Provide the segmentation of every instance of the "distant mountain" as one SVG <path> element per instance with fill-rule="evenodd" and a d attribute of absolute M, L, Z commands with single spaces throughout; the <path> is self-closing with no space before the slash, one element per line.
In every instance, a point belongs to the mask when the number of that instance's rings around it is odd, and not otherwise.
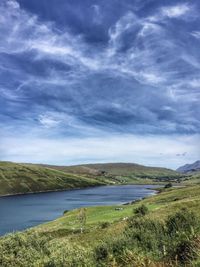
<path fill-rule="evenodd" d="M 187 173 L 196 172 L 200 171 L 200 160 L 197 161 L 191 164 L 186 164 L 178 168 L 177 171 L 181 173 Z"/>

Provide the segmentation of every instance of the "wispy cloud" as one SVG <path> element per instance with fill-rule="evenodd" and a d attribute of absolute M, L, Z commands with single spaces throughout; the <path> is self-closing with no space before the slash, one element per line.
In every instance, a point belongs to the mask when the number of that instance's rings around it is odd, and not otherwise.
<path fill-rule="evenodd" d="M 188 13 L 191 9 L 189 5 L 184 3 L 183 4 L 179 4 L 172 6 L 168 6 L 161 8 L 162 15 L 170 18 L 177 18 L 182 16 Z"/>
<path fill-rule="evenodd" d="M 35 136 L 38 127 L 40 135 L 48 138 L 68 136 L 84 137 L 89 136 L 99 137 L 108 133 L 126 135 L 131 133 L 144 136 L 152 133 L 157 136 L 154 140 L 162 138 L 162 134 L 191 135 L 198 134 L 200 129 L 199 117 L 200 113 L 198 100 L 199 96 L 200 53 L 197 46 L 193 46 L 190 42 L 189 37 L 198 39 L 194 42 L 198 43 L 199 33 L 194 26 L 194 19 L 189 20 L 195 12 L 195 6 L 188 3 L 172 3 L 167 6 L 159 5 L 152 11 L 142 13 L 145 4 L 139 7 L 137 3 L 123 6 L 123 14 L 118 15 L 109 13 L 109 19 L 106 18 L 106 11 L 103 4 L 90 4 L 88 8 L 91 22 L 97 27 L 90 29 L 93 37 L 95 31 L 100 30 L 106 35 L 106 39 L 98 43 L 94 40 L 88 39 L 84 31 L 77 33 L 67 24 L 59 28 L 54 21 L 46 20 L 24 8 L 16 1 L 4 1 L 0 3 L 1 18 L 0 35 L 0 91 L 2 98 L 0 103 L 1 117 L 1 127 L 7 135 L 6 123 L 12 130 L 22 134 L 28 130 Z M 178 149 L 174 154 L 185 153 L 185 148 L 181 153 Z M 183 21 L 187 18 L 187 25 Z"/>
<path fill-rule="evenodd" d="M 191 34 L 192 36 L 198 39 L 200 39 L 200 31 L 192 31 Z"/>
<path fill-rule="evenodd" d="M 4 155 L 2 159 L 23 162 L 28 162 L 60 164 L 78 164 L 90 162 L 136 162 L 153 166 L 163 166 L 176 168 L 178 165 L 183 164 L 187 161 L 194 161 L 199 155 L 199 151 L 194 142 L 199 141 L 199 136 L 174 136 L 171 138 L 168 136 L 163 136 L 159 139 L 154 136 L 148 136 L 126 135 L 122 136 L 116 135 L 110 135 L 99 137 L 90 137 L 80 139 L 72 138 L 62 138 L 58 140 L 54 139 L 34 138 L 29 139 L 29 134 L 20 138 L 4 138 L 1 147 L 1 151 Z M 177 157 L 177 155 L 181 155 L 181 157 Z M 166 163 L 166 158 L 168 159 Z"/>

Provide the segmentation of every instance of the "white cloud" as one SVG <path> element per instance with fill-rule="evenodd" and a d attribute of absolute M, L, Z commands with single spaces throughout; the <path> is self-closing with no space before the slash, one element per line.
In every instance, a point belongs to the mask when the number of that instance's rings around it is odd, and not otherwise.
<path fill-rule="evenodd" d="M 9 160 L 21 162 L 27 162 L 27 161 L 70 165 L 71 164 L 99 162 L 134 162 L 147 165 L 156 166 L 163 166 L 175 168 L 187 162 L 194 161 L 199 158 L 199 150 L 196 145 L 199 139 L 199 136 L 180 136 L 174 135 L 173 138 L 166 136 L 148 136 L 126 135 L 109 135 L 95 138 L 77 138 L 45 139 L 26 136 L 20 137 L 3 138 L 0 149 L 3 156 L 4 160 Z M 177 154 L 184 154 L 186 157 L 177 157 Z"/>
<path fill-rule="evenodd" d="M 32 60 L 36 62 L 42 59 L 52 59 L 70 66 L 69 71 L 63 71 L 52 68 L 48 70 L 47 77 L 36 77 L 31 74 L 23 73 L 22 81 L 18 78 L 16 91 L 0 88 L 3 97 L 12 100 L 28 98 L 28 93 L 24 96 L 23 93 L 28 86 L 32 86 L 35 91 L 55 95 L 57 101 L 55 105 L 59 106 L 58 93 L 62 87 L 62 97 L 66 91 L 70 99 L 75 99 L 75 109 L 76 113 L 80 105 L 81 112 L 85 112 L 89 116 L 94 114 L 98 103 L 102 104 L 100 97 L 90 101 L 95 89 L 95 80 L 85 88 L 79 91 L 88 75 L 95 75 L 99 76 L 104 73 L 113 78 L 123 78 L 133 84 L 136 80 L 139 84 L 131 87 L 133 97 L 128 104 L 121 101 L 127 93 L 126 88 L 122 88 L 117 101 L 114 95 L 119 93 L 115 90 L 106 105 L 110 107 L 112 100 L 114 108 L 121 112 L 127 105 L 129 110 L 134 109 L 139 113 L 139 107 L 141 103 L 141 110 L 153 120 L 149 122 L 156 122 L 156 113 L 148 108 L 149 101 L 153 103 L 156 98 L 159 102 L 155 103 L 156 108 L 163 107 L 164 111 L 177 113 L 183 119 L 179 126 L 188 129 L 195 130 L 191 122 L 187 123 L 187 117 L 191 110 L 191 104 L 198 100 L 197 94 L 187 88 L 199 88 L 199 74 L 179 76 L 179 69 L 175 64 L 182 62 L 190 67 L 200 68 L 198 59 L 191 55 L 189 49 L 184 49 L 168 31 L 166 26 L 159 24 L 160 20 L 167 18 L 181 18 L 189 13 L 190 7 L 184 4 L 165 7 L 152 17 L 139 18 L 132 12 L 128 12 L 115 23 L 109 30 L 109 45 L 105 47 L 98 47 L 98 50 L 90 47 L 81 36 L 73 36 L 67 31 L 55 31 L 53 24 L 41 22 L 35 17 L 20 8 L 16 1 L 10 1 L 6 10 L 1 7 L 2 36 L 5 38 L 0 38 L 0 51 L 15 55 L 22 53 L 33 52 Z M 198 144 L 197 137 L 178 137 L 146 136 L 143 133 L 142 137 L 126 135 L 114 137 L 108 136 L 99 138 L 77 139 L 69 139 L 58 136 L 58 140 L 49 140 L 38 137 L 27 137 L 5 138 L 1 140 L 2 158 L 17 161 L 35 161 L 55 163 L 55 157 L 61 163 L 68 164 L 86 161 L 90 162 L 101 161 L 125 161 L 164 166 L 177 166 L 182 164 L 175 155 L 188 151 L 184 160 L 192 161 L 199 157 L 196 144 Z M 52 112 L 39 112 L 36 117 L 41 127 L 52 132 L 64 124 L 66 132 L 70 127 L 78 133 L 89 135 L 100 136 L 100 130 L 80 122 L 79 117 L 68 115 L 68 100 L 61 99 L 62 113 L 56 114 Z M 166 130 L 176 131 L 178 122 L 168 121 L 159 123 L 159 127 Z M 121 45 L 125 41 L 127 36 L 133 38 L 128 42 L 129 47 L 122 53 L 118 51 Z M 93 6 L 95 12 L 100 15 L 99 6 Z M 20 77 L 18 67 L 11 71 Z M 195 38 L 199 38 L 199 32 L 191 33 Z M 81 107 L 83 98 L 88 103 Z M 56 86 L 54 92 L 49 90 L 52 86 Z M 149 125 L 153 128 L 158 129 L 158 125 Z M 143 88 L 149 93 L 143 95 Z M 139 129 L 143 129 L 144 125 L 140 124 Z M 107 129 L 101 134 L 105 136 Z M 159 153 L 165 153 L 162 158 Z M 42 130 L 39 136 L 43 136 Z"/>
<path fill-rule="evenodd" d="M 200 31 L 195 31 L 191 32 L 191 35 L 197 39 L 200 39 Z"/>
<path fill-rule="evenodd" d="M 7 0 L 7 5 L 12 8 L 15 9 L 19 9 L 20 7 L 19 3 L 17 1 L 13 0 L 9 0 L 8 2 Z"/>
<path fill-rule="evenodd" d="M 172 6 L 168 6 L 164 7 L 161 9 L 162 15 L 170 18 L 177 18 L 184 15 L 190 11 L 190 7 L 186 4 L 177 4 L 179 5 Z"/>
<path fill-rule="evenodd" d="M 61 121 L 56 119 L 49 115 L 45 114 L 41 115 L 40 115 L 38 119 L 41 124 L 46 128 L 53 128 L 57 126 L 61 123 Z"/>

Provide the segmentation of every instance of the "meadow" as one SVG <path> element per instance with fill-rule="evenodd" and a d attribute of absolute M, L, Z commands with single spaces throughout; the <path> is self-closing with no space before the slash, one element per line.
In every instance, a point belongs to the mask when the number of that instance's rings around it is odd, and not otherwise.
<path fill-rule="evenodd" d="M 160 194 L 126 205 L 121 205 L 84 208 L 71 211 L 65 211 L 63 216 L 54 221 L 39 226 L 20 233 L 15 233 L 5 236 L 0 239 L 0 265 L 7 267 L 35 266 L 46 267 L 54 266 L 59 267 L 63 266 L 98 267 L 105 266 L 120 267 L 124 266 L 131 267 L 150 266 L 154 267 L 165 266 L 200 266 L 200 184 L 178 188 L 170 188 L 162 189 Z"/>

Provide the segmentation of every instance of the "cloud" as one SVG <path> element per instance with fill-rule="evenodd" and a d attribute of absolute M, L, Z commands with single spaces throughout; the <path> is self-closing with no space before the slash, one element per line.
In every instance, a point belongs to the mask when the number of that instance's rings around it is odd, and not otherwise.
<path fill-rule="evenodd" d="M 81 138 L 91 137 L 95 138 L 110 133 L 124 136 L 131 134 L 144 136 L 152 134 L 159 138 L 163 135 L 193 135 L 198 134 L 200 129 L 199 90 L 200 55 L 197 41 L 192 44 L 187 35 L 198 38 L 198 32 L 194 26 L 194 21 L 187 20 L 187 26 L 184 20 L 194 14 L 194 5 L 176 3 L 168 6 L 156 5 L 155 9 L 143 11 L 145 4 L 140 7 L 131 2 L 131 5 L 123 4 L 123 12 L 115 13 L 100 3 L 96 5 L 89 5 L 88 18 L 89 22 L 93 21 L 93 28 L 88 28 L 88 23 L 81 25 L 77 22 L 81 32 L 76 32 L 71 22 L 60 27 L 54 21 L 46 20 L 40 15 L 34 14 L 14 1 L 1 1 L 0 6 L 1 18 L 0 37 L 0 91 L 2 98 L 0 102 L 0 123 L 2 134 L 6 135 L 10 131 L 14 131 L 18 137 L 28 131 L 33 134 L 37 133 L 39 140 L 45 135 L 47 144 L 55 135 L 58 139 L 70 136 Z M 96 31 L 103 32 L 106 37 L 98 43 L 96 39 L 92 39 Z M 67 12 L 73 11 L 76 16 L 82 15 L 68 3 Z M 181 152 L 178 148 L 174 155 L 184 153 L 186 149 Z M 86 35 L 84 26 L 89 30 Z M 16 144 L 21 138 L 15 138 Z"/>
<path fill-rule="evenodd" d="M 187 152 L 182 152 L 184 153 L 177 153 L 176 156 L 179 157 L 185 157 L 187 154 Z"/>
<path fill-rule="evenodd" d="M 197 39 L 200 39 L 200 31 L 192 31 L 191 35 Z"/>
<path fill-rule="evenodd" d="M 51 139 L 50 140 L 33 137 L 30 140 L 29 135 L 27 135 L 17 139 L 14 137 L 4 138 L 1 147 L 1 159 L 22 162 L 48 163 L 68 165 L 69 164 L 78 164 L 92 162 L 134 162 L 154 166 L 164 166 L 176 168 L 185 162 L 195 160 L 199 155 L 199 151 L 194 144 L 198 139 L 198 136 L 191 136 L 193 137 L 184 136 L 180 137 L 175 135 L 171 138 L 164 136 L 157 137 L 149 135 L 150 136 L 126 135 L 122 136 L 118 135 L 108 135 L 96 138 L 90 137 L 79 139 L 73 138 Z M 177 154 L 184 155 L 184 157 L 177 157 Z M 168 159 L 166 164 L 166 158 Z M 185 152 L 186 149 L 187 155 Z"/>
<path fill-rule="evenodd" d="M 191 10 L 189 6 L 187 5 L 189 4 L 177 4 L 179 5 L 169 6 L 168 6 L 161 8 L 162 15 L 170 18 L 177 18 L 182 16 L 186 14 Z"/>
<path fill-rule="evenodd" d="M 61 123 L 61 121 L 56 119 L 57 118 L 53 118 L 52 116 L 46 114 L 42 114 L 41 116 L 40 114 L 38 119 L 41 124 L 46 128 L 53 128 L 57 126 Z"/>
<path fill-rule="evenodd" d="M 92 8 L 94 13 L 93 18 L 93 22 L 96 24 L 100 24 L 102 23 L 103 15 L 102 17 L 102 12 L 100 6 L 95 4 L 96 5 L 92 5 Z"/>
<path fill-rule="evenodd" d="M 19 3 L 17 1 L 13 0 L 9 0 L 8 2 L 7 0 L 7 5 L 13 9 L 19 9 L 20 7 Z"/>
<path fill-rule="evenodd" d="M 148 19 L 149 21 L 154 22 L 165 22 L 165 23 L 169 20 L 173 19 L 184 20 L 194 20 L 197 16 L 193 6 L 188 4 L 189 3 L 178 3 L 178 4 L 160 7 L 158 8 L 157 13 L 149 16 Z"/>

